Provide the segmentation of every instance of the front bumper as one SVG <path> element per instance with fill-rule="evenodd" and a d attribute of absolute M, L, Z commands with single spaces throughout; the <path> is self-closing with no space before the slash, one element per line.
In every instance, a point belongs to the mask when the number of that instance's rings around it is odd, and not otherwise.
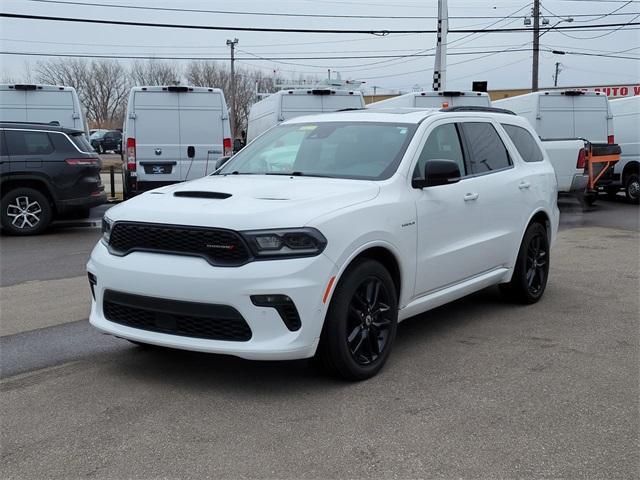
<path fill-rule="evenodd" d="M 308 258 L 252 262 L 240 267 L 214 267 L 201 258 L 145 252 L 134 252 L 122 257 L 111 255 L 102 243 L 97 243 L 86 267 L 96 277 L 95 298 L 91 306 L 90 323 L 103 332 L 135 341 L 181 349 L 231 355 L 253 360 L 283 360 L 307 358 L 315 354 L 328 304 L 322 302 L 323 295 L 330 278 L 338 273 L 335 264 L 323 254 Z M 227 305 L 237 309 L 251 329 L 252 335 L 249 341 L 226 341 L 188 337 L 133 328 L 109 321 L 103 313 L 103 296 L 106 289 L 127 293 L 180 301 Z M 301 328 L 296 331 L 290 331 L 275 308 L 255 306 L 250 299 L 250 295 L 277 295 L 288 295 L 295 304 L 301 319 Z"/>

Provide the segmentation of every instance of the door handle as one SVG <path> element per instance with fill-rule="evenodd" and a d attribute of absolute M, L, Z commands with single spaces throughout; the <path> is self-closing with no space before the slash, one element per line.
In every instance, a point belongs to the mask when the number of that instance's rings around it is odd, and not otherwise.
<path fill-rule="evenodd" d="M 529 189 L 531 185 L 530 182 L 524 181 L 522 181 L 519 185 L 519 189 L 523 190 L 525 189 Z"/>
<path fill-rule="evenodd" d="M 463 197 L 464 199 L 464 201 L 472 201 L 476 200 L 479 196 L 479 194 L 477 193 L 468 193 Z"/>

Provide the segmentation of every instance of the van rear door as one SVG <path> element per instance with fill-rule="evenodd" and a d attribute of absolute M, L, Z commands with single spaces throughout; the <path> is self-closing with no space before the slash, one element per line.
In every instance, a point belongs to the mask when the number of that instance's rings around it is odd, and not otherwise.
<path fill-rule="evenodd" d="M 361 96 L 357 95 L 339 92 L 331 95 L 324 95 L 320 97 L 322 100 L 322 112 L 333 112 L 346 109 L 359 109 L 363 108 Z"/>
<path fill-rule="evenodd" d="M 177 182 L 181 180 L 180 124 L 179 97 L 178 93 L 162 91 L 135 91 L 133 99 L 134 107 L 131 113 L 133 117 L 128 119 L 132 126 L 133 134 L 136 142 L 137 182 Z"/>
<path fill-rule="evenodd" d="M 322 104 L 323 95 L 312 95 L 304 93 L 306 94 L 283 94 L 281 98 L 281 117 L 277 121 L 282 121 L 301 116 L 319 113 L 322 113 L 323 109 Z"/>
<path fill-rule="evenodd" d="M 607 143 L 608 129 L 608 116 L 607 99 L 604 95 L 594 96 L 581 95 L 572 97 L 574 104 L 574 110 L 575 136 L 585 138 L 592 142 Z"/>
<path fill-rule="evenodd" d="M 539 117 L 536 121 L 536 130 L 540 137 L 544 139 L 563 138 L 575 138 L 576 134 L 574 126 L 574 116 L 573 97 L 564 95 L 557 95 L 539 95 Z"/>
<path fill-rule="evenodd" d="M 203 177 L 215 170 L 215 163 L 223 154 L 223 141 L 224 137 L 222 115 L 223 111 L 221 95 L 217 92 L 201 91 L 189 91 L 178 94 L 180 110 L 180 146 L 181 180 L 189 180 Z M 194 158 L 189 158 L 189 147 L 193 147 Z"/>
<path fill-rule="evenodd" d="M 0 90 L 0 121 L 5 121 L 22 122 L 27 121 L 26 100 L 26 91 L 17 91 L 12 89 L 6 90 Z"/>
<path fill-rule="evenodd" d="M 27 121 L 32 122 L 45 122 L 43 123 L 57 122 L 64 127 L 84 130 L 84 126 L 81 121 L 80 112 L 76 112 L 74 106 L 74 100 L 71 91 L 61 90 L 42 90 L 39 89 L 26 91 L 26 105 Z"/>

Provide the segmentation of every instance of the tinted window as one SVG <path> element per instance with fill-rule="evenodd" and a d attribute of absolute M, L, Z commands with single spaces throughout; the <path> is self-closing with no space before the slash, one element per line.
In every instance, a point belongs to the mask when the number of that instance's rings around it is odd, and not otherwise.
<path fill-rule="evenodd" d="M 8 151 L 10 155 L 48 155 L 54 151 L 53 146 L 46 132 L 42 132 L 23 130 L 19 131 L 15 130 L 6 130 L 5 132 Z"/>
<path fill-rule="evenodd" d="M 506 124 L 501 124 L 515 145 L 522 159 L 527 162 L 537 162 L 543 160 L 543 155 L 534 138 L 526 129 L 518 126 Z"/>
<path fill-rule="evenodd" d="M 89 143 L 84 134 L 75 134 L 73 135 L 69 135 L 72 141 L 77 147 L 81 151 L 89 153 L 93 153 L 94 151 L 93 147 Z"/>
<path fill-rule="evenodd" d="M 2 131 L 0 131 L 0 155 L 5 156 L 7 155 L 6 144 L 5 140 L 4 139 L 4 132 Z"/>
<path fill-rule="evenodd" d="M 395 172 L 415 130 L 415 125 L 365 122 L 320 122 L 302 124 L 282 125 L 272 129 L 240 151 L 219 173 L 224 174 L 236 173 L 241 174 L 291 174 L 345 178 L 378 180 L 388 178 Z"/>
<path fill-rule="evenodd" d="M 472 174 L 481 174 L 506 168 L 510 166 L 511 162 L 506 148 L 494 127 L 490 123 L 472 122 L 466 122 L 461 124 L 469 154 L 469 163 Z"/>
<path fill-rule="evenodd" d="M 425 164 L 428 160 L 441 159 L 447 159 L 457 162 L 462 176 L 466 174 L 465 170 L 464 157 L 456 124 L 451 123 L 443 125 L 437 127 L 430 133 L 421 153 L 418 162 L 414 171 L 414 178 L 419 178 L 423 176 L 424 172 Z"/>

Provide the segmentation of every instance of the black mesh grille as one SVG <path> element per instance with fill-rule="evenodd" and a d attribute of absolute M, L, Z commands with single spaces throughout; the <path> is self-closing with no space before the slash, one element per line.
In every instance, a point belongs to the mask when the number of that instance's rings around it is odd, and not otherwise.
<path fill-rule="evenodd" d="M 133 251 L 151 251 L 189 255 L 202 256 L 213 265 L 230 266 L 244 265 L 250 258 L 249 251 L 239 234 L 229 230 L 197 227 L 123 222 L 116 222 L 111 233 L 109 244 L 112 253 L 125 255 Z"/>
<path fill-rule="evenodd" d="M 133 328 L 162 333 L 195 338 L 232 341 L 248 341 L 252 336 L 251 329 L 238 311 L 231 306 L 178 301 L 128 294 L 107 290 L 104 295 L 103 308 L 105 318 L 110 321 Z"/>

